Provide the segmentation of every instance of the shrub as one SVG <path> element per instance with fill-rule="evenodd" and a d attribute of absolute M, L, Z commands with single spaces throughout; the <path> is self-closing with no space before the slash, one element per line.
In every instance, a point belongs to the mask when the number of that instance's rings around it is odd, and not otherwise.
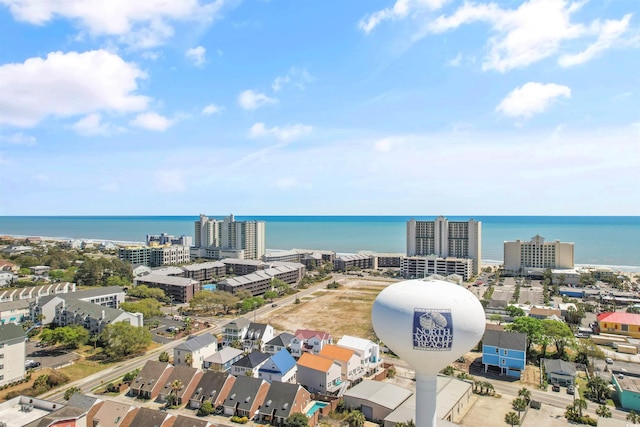
<path fill-rule="evenodd" d="M 231 422 L 242 424 L 246 424 L 248 422 L 248 418 L 245 416 L 241 417 L 237 416 L 232 416 L 230 419 Z"/>

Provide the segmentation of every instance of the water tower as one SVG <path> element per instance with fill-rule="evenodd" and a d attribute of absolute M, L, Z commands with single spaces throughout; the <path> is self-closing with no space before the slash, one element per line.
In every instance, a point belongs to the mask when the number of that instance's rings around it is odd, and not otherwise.
<path fill-rule="evenodd" d="M 373 328 L 382 342 L 413 368 L 416 373 L 416 412 L 415 423 L 416 427 L 436 427 L 436 415 L 437 376 L 438 372 L 473 348 L 482 338 L 485 328 L 485 312 L 479 300 L 470 292 L 462 286 L 443 280 L 426 278 L 417 280 L 408 280 L 390 285 L 380 293 L 373 304 L 372 313 Z"/>

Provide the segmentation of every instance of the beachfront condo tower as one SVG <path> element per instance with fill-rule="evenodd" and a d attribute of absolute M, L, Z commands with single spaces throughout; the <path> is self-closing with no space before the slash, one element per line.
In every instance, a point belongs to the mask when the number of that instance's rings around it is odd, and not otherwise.
<path fill-rule="evenodd" d="M 264 221 L 236 221 L 233 214 L 221 220 L 213 219 L 201 214 L 194 224 L 194 246 L 192 250 L 192 257 L 216 259 L 229 258 L 251 259 L 258 260 L 266 253 L 266 225 Z"/>
<path fill-rule="evenodd" d="M 412 219 L 407 222 L 407 257 L 420 257 L 435 256 L 441 258 L 450 258 L 471 259 L 473 263 L 472 274 L 479 274 L 481 266 L 481 222 L 471 219 L 467 221 L 451 221 L 440 215 L 433 221 L 425 221 Z"/>
<path fill-rule="evenodd" d="M 574 243 L 562 242 L 557 240 L 552 242 L 546 242 L 543 237 L 536 235 L 529 241 L 522 241 L 520 240 L 504 242 L 504 270 L 514 274 L 528 274 L 529 270 L 544 270 L 549 269 L 553 270 L 574 269 Z"/>

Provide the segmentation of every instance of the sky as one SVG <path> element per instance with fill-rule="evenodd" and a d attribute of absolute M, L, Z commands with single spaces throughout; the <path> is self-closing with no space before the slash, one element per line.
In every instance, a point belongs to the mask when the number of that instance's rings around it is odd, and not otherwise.
<path fill-rule="evenodd" d="M 232 213 L 250 215 L 640 215 L 640 2 L 633 0 L 476 0 L 386 0 L 348 1 L 304 0 L 0 0 L 0 215 L 187 215 Z"/>

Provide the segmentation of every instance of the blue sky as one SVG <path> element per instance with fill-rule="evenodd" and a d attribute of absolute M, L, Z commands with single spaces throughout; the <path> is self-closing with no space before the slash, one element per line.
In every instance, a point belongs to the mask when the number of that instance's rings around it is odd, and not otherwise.
<path fill-rule="evenodd" d="M 0 215 L 185 215 L 234 213 L 238 215 L 433 215 L 640 215 L 640 2 L 628 0 L 517 0 L 464 2 L 456 0 L 281 1 L 199 0 L 0 0 L 0 193 Z"/>

